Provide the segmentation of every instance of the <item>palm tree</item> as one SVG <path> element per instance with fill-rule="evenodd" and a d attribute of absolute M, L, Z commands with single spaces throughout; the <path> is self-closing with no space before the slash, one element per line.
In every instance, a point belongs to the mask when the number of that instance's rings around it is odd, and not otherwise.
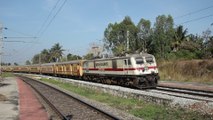
<path fill-rule="evenodd" d="M 64 49 L 63 51 L 62 46 L 61 47 L 59 43 L 56 43 L 55 46 L 54 44 L 50 50 L 50 60 L 53 62 L 60 61 L 61 57 L 62 58 L 63 53 Z"/>
<path fill-rule="evenodd" d="M 43 63 L 49 63 L 50 61 L 50 54 L 49 50 L 45 49 L 41 51 L 40 56 L 40 62 Z"/>
<path fill-rule="evenodd" d="M 182 42 L 186 40 L 186 35 L 188 31 L 186 30 L 188 29 L 183 30 L 183 26 L 181 25 L 177 27 L 175 33 L 174 38 L 174 42 L 172 43 L 173 49 L 173 51 L 175 51 L 179 50 L 179 46 L 180 46 Z"/>

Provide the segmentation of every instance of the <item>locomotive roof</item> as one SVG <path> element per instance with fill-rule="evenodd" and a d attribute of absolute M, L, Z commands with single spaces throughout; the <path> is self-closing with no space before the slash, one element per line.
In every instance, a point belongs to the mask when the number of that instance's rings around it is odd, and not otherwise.
<path fill-rule="evenodd" d="M 142 57 L 140 56 L 145 57 L 153 57 L 153 55 L 151 54 L 145 53 L 141 53 L 143 54 L 130 54 L 125 56 L 117 57 L 103 58 L 99 59 L 85 60 L 87 61 L 100 60 L 104 60 L 117 59 L 123 59 L 133 57 Z"/>

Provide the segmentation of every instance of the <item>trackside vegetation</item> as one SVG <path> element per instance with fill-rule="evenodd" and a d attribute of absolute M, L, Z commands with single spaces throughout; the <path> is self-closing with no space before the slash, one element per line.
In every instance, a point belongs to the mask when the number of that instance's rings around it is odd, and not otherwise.
<path fill-rule="evenodd" d="M 67 90 L 75 93 L 80 95 L 100 102 L 116 108 L 129 113 L 138 117 L 142 118 L 146 120 L 181 120 L 185 119 L 190 120 L 200 120 L 202 119 L 209 120 L 213 119 L 210 116 L 206 115 L 202 115 L 199 113 L 178 108 L 171 108 L 169 107 L 156 104 L 150 103 L 145 102 L 145 101 L 127 98 L 124 98 L 113 96 L 109 94 L 105 93 L 92 89 L 76 86 L 72 84 L 68 83 L 65 83 L 51 79 L 46 79 L 42 78 L 41 80 L 58 86 Z"/>
<path fill-rule="evenodd" d="M 3 72 L 1 75 L 2 78 L 9 77 L 14 77 L 14 74 L 12 73 L 7 72 Z"/>
<path fill-rule="evenodd" d="M 170 61 L 163 61 L 158 63 L 158 65 L 160 76 L 162 80 L 172 81 L 189 82 L 195 82 L 209 84 L 213 84 L 213 59 L 208 59 L 204 60 L 188 60 Z"/>

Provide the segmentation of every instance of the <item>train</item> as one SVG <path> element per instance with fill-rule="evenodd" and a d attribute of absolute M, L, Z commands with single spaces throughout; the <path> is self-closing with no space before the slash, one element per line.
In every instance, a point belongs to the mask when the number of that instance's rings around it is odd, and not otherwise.
<path fill-rule="evenodd" d="M 154 56 L 150 54 L 144 53 L 142 54 L 133 54 L 120 57 L 103 58 L 99 59 L 85 60 L 77 60 L 65 62 L 59 62 L 40 64 L 31 65 L 15 66 L 3 66 L 3 71 L 6 72 L 24 73 L 39 74 L 57 76 L 62 77 L 77 78 L 78 80 L 82 80 L 107 84 L 110 84 L 124 86 L 135 87 L 140 89 L 151 88 L 156 88 L 158 83 L 158 81 L 160 78 L 158 74 L 158 70 L 156 60 Z"/>

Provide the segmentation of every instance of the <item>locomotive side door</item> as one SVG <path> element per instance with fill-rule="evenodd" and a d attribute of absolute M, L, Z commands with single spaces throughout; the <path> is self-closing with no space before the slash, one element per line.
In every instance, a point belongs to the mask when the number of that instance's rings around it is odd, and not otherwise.
<path fill-rule="evenodd" d="M 124 75 L 128 75 L 129 65 L 128 61 L 129 63 L 128 59 L 124 59 L 123 62 L 123 73 Z"/>
<path fill-rule="evenodd" d="M 84 72 L 88 73 L 89 71 L 89 62 L 87 60 L 86 63 L 85 61 L 83 65 L 84 69 Z"/>

